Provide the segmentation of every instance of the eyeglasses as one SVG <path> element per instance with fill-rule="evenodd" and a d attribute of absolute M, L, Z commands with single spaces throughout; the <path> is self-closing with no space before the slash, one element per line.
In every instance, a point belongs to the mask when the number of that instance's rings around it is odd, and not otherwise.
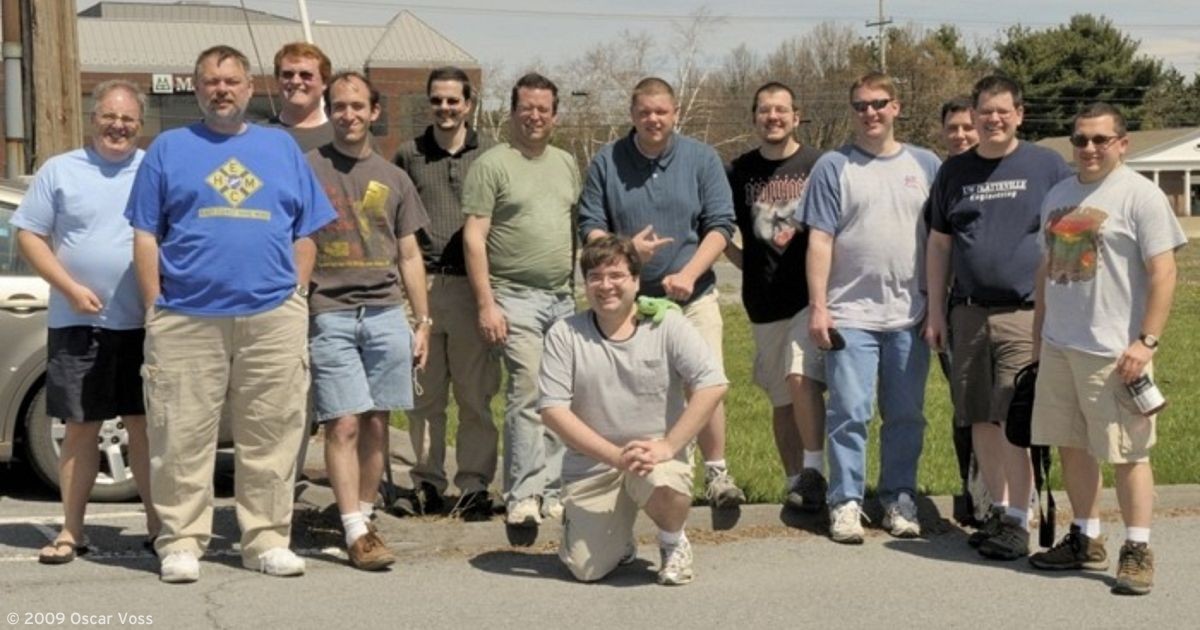
<path fill-rule="evenodd" d="M 316 76 L 312 71 L 306 71 L 283 70 L 278 73 L 281 80 L 290 80 L 297 77 L 303 82 L 310 83 L 315 80 Z"/>
<path fill-rule="evenodd" d="M 894 99 L 886 98 L 884 99 L 877 99 L 865 101 L 853 101 L 850 103 L 853 110 L 859 113 L 865 113 L 870 108 L 879 111 L 888 106 Z"/>
<path fill-rule="evenodd" d="M 103 114 L 97 114 L 97 118 L 106 125 L 112 125 L 119 122 L 124 125 L 128 126 L 140 123 L 140 119 L 125 115 L 120 115 L 113 113 L 105 113 Z"/>
<path fill-rule="evenodd" d="M 1123 137 L 1123 135 L 1108 135 L 1098 134 L 1091 136 L 1078 134 L 1070 136 L 1069 141 L 1071 145 L 1077 148 L 1085 148 L 1090 143 L 1097 148 L 1104 148 L 1117 139 Z"/>
<path fill-rule="evenodd" d="M 440 105 L 457 106 L 462 102 L 462 99 L 455 97 L 448 97 L 444 98 L 440 97 L 433 97 L 429 97 L 429 102 L 431 106 L 442 106 Z"/>
<path fill-rule="evenodd" d="M 589 273 L 585 278 L 585 282 L 590 285 L 601 285 L 606 281 L 614 285 L 623 284 L 632 278 L 631 274 L 623 272 L 615 272 L 611 273 Z"/>

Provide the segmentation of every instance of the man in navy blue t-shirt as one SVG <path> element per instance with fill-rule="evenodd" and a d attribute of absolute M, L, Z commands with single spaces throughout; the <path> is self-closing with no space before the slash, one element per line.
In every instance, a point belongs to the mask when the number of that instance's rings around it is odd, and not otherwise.
<path fill-rule="evenodd" d="M 151 495 L 163 523 L 155 545 L 164 582 L 190 582 L 199 579 L 199 559 L 211 539 L 212 483 L 216 441 L 222 408 L 227 406 L 234 422 L 237 509 L 243 566 L 279 576 L 303 574 L 304 562 L 288 549 L 292 514 L 292 487 L 296 456 L 304 435 L 308 383 L 307 296 L 316 247 L 308 236 L 337 216 L 297 146 L 287 132 L 245 124 L 244 116 L 252 91 L 248 58 L 229 46 L 214 46 L 199 55 L 194 78 L 203 122 L 161 134 L 149 148 L 135 180 L 125 214 L 134 228 L 134 262 L 147 314 L 144 376 L 151 460 Z"/>
<path fill-rule="evenodd" d="M 973 117 L 980 139 L 976 148 L 949 159 L 939 171 L 930 195 L 932 229 L 927 246 L 928 315 L 924 335 L 930 346 L 938 350 L 951 345 L 951 388 L 958 424 L 971 427 L 973 445 L 980 472 L 993 504 L 984 525 L 968 539 L 985 557 L 1010 560 L 1027 555 L 1032 470 L 1028 451 L 1008 443 L 1003 430 L 1016 372 L 1031 362 L 1035 273 L 1042 256 L 1037 240 L 1043 196 L 1060 180 L 1072 175 L 1063 159 L 1054 151 L 1018 140 L 1015 135 L 1023 116 L 1021 87 L 1002 76 L 988 76 L 976 83 L 973 93 Z M 948 274 L 952 275 L 948 332 L 945 309 Z"/>

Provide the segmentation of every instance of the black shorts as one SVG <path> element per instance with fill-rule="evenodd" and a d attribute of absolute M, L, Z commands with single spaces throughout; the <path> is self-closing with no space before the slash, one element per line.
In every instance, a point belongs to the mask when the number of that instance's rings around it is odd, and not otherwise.
<path fill-rule="evenodd" d="M 100 421 L 124 415 L 145 415 L 141 371 L 143 360 L 143 346 L 145 335 L 144 329 L 115 330 L 86 326 L 74 326 L 48 329 L 48 357 L 46 387 L 47 412 L 49 416 L 71 421 Z"/>

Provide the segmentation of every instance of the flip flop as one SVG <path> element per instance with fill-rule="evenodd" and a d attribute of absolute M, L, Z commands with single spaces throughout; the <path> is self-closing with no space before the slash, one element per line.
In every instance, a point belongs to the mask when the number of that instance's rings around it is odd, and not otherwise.
<path fill-rule="evenodd" d="M 86 554 L 88 550 L 87 540 L 82 543 L 78 543 L 62 540 L 57 540 L 42 548 L 39 554 L 38 559 L 40 563 L 54 565 L 70 563 L 78 556 Z M 63 554 L 55 553 L 65 546 L 69 552 Z M 52 550 L 49 554 L 46 550 Z"/>

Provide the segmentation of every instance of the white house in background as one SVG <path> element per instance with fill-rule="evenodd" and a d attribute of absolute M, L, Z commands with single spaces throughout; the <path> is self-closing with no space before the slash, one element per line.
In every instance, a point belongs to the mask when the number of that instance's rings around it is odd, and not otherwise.
<path fill-rule="evenodd" d="M 1154 181 L 1168 197 L 1177 216 L 1191 216 L 1200 215 L 1200 127 L 1190 127 L 1132 132 L 1128 134 L 1130 145 L 1126 157 L 1126 164 Z M 1073 152 L 1066 136 L 1042 139 L 1039 143 L 1058 152 L 1073 164 Z"/>

